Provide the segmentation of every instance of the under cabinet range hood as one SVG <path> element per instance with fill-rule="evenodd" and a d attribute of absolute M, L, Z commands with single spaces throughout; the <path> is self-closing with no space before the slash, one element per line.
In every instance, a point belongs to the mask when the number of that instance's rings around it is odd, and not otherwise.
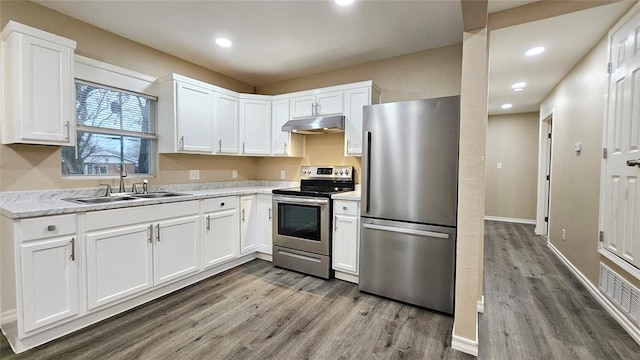
<path fill-rule="evenodd" d="M 345 116 L 341 115 L 335 115 L 333 116 L 324 116 L 292 120 L 285 123 L 282 127 L 282 131 L 288 131 L 300 134 L 308 135 L 315 134 L 338 133 L 344 132 L 345 122 Z"/>

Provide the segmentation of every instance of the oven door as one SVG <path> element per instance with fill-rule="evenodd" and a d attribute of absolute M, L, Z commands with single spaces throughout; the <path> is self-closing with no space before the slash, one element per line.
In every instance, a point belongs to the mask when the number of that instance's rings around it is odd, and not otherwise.
<path fill-rule="evenodd" d="M 273 196 L 273 206 L 274 210 L 273 227 L 273 244 L 279 246 L 305 251 L 328 256 L 330 252 L 330 199 L 322 198 L 291 196 Z"/>

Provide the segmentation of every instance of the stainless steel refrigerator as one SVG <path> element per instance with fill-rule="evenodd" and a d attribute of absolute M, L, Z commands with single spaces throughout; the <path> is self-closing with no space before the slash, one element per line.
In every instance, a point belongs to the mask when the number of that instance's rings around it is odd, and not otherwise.
<path fill-rule="evenodd" d="M 446 313 L 453 314 L 456 245 L 459 119 L 460 97 L 448 97 L 373 105 L 364 107 L 363 134 L 361 229 L 359 281 L 360 290 Z"/>

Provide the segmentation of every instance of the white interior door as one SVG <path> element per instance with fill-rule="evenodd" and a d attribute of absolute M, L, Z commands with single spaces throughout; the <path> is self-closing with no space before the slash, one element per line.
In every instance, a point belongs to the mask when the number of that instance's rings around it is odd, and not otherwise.
<path fill-rule="evenodd" d="M 608 102 L 604 141 L 607 155 L 603 163 L 603 202 L 602 213 L 603 247 L 636 267 L 640 267 L 640 257 L 637 253 L 640 249 L 640 228 L 637 224 L 640 207 L 640 193 L 637 182 L 640 171 L 640 167 L 635 165 L 640 159 L 640 14 L 636 14 L 620 26 L 615 27 L 610 34 L 609 45 L 611 72 L 609 77 Z"/>

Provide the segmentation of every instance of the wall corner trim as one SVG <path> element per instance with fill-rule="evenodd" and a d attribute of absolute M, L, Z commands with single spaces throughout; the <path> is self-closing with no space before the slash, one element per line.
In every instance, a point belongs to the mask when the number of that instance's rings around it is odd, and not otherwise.
<path fill-rule="evenodd" d="M 516 218 L 504 217 L 490 216 L 486 216 L 485 215 L 484 220 L 492 221 L 496 221 L 514 223 L 518 223 L 525 224 L 536 225 L 536 220 L 534 219 L 526 219 Z"/>
<path fill-rule="evenodd" d="M 484 294 L 481 298 L 481 300 L 478 300 L 477 305 L 477 312 L 480 313 L 484 313 L 484 309 L 485 303 Z"/>
<path fill-rule="evenodd" d="M 547 242 L 548 246 L 552 251 L 590 293 L 595 299 L 624 329 L 639 345 L 640 343 L 640 329 L 631 323 L 629 319 L 616 308 L 614 304 L 609 301 L 597 288 L 594 284 L 593 284 L 551 243 Z"/>
<path fill-rule="evenodd" d="M 0 324 L 5 325 L 9 323 L 17 321 L 17 313 L 16 309 L 11 309 L 13 310 L 10 310 L 0 314 Z"/>
<path fill-rule="evenodd" d="M 452 334 L 452 340 L 451 345 L 452 349 L 466 353 L 478 357 L 478 342 L 474 340 L 469 339 Z"/>

